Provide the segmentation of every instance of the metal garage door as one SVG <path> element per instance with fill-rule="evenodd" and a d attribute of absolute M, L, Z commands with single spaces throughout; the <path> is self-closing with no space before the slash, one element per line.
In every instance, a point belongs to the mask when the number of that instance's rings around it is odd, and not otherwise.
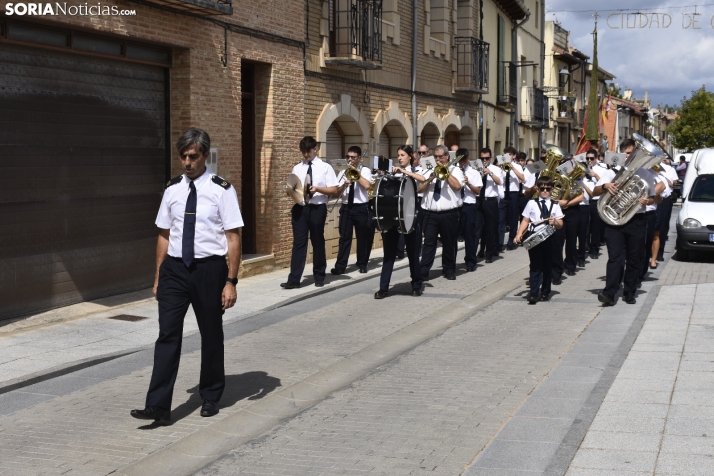
<path fill-rule="evenodd" d="M 146 287 L 153 282 L 156 228 L 153 223 L 163 190 L 165 173 L 165 68 L 14 45 L 5 43 L 0 45 L 0 152 L 2 163 L 0 178 L 0 319 Z"/>

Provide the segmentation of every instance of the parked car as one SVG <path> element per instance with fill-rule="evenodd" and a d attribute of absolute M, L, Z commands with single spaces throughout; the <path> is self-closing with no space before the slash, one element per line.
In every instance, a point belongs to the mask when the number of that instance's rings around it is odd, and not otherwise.
<path fill-rule="evenodd" d="M 682 188 L 682 208 L 677 219 L 677 254 L 679 258 L 686 260 L 692 251 L 714 251 L 714 149 L 702 149 L 694 152 L 690 161 Z"/>

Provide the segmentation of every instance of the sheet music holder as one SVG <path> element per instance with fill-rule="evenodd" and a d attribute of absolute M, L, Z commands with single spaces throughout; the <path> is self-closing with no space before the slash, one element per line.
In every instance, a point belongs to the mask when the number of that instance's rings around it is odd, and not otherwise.
<path fill-rule="evenodd" d="M 392 172 L 392 160 L 381 156 L 374 156 L 373 163 L 373 168 L 379 170 L 386 172 Z"/>
<path fill-rule="evenodd" d="M 420 158 L 420 166 L 426 171 L 431 171 L 437 166 L 436 161 L 434 157 L 432 156 L 427 156 L 429 157 L 424 157 Z"/>
<path fill-rule="evenodd" d="M 547 166 L 546 166 L 545 162 L 539 160 L 527 165 L 526 168 L 528 171 L 534 174 L 539 173 L 545 170 L 546 170 Z"/>
<path fill-rule="evenodd" d="M 609 151 L 606 151 L 605 156 L 605 161 L 604 159 L 605 164 L 612 166 L 616 166 L 624 164 L 626 160 L 626 154 L 622 153 L 617 153 Z"/>
<path fill-rule="evenodd" d="M 476 160 L 472 160 L 469 162 L 471 167 L 480 172 L 482 172 L 484 168 L 483 163 L 480 159 L 474 159 Z"/>
<path fill-rule="evenodd" d="M 572 158 L 577 162 L 582 163 L 586 163 L 587 161 L 587 153 L 582 153 L 580 154 L 576 155 Z"/>
<path fill-rule="evenodd" d="M 564 175 L 568 175 L 573 171 L 575 167 L 573 162 L 570 160 L 566 162 L 565 162 L 556 168 L 560 173 Z"/>

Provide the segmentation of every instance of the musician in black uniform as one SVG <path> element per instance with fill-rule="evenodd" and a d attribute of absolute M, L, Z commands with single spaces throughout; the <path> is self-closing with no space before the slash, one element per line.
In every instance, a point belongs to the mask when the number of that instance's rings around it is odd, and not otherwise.
<path fill-rule="evenodd" d="M 461 209 L 460 222 L 464 233 L 465 249 L 465 261 L 467 268 L 467 272 L 472 272 L 476 270 L 477 260 L 477 253 L 478 239 L 481 235 L 483 224 L 483 214 L 479 202 L 482 183 L 481 173 L 470 166 L 470 158 L 468 150 L 464 148 L 461 148 L 456 151 L 457 156 L 461 156 L 462 158 L 459 163 L 464 175 L 464 185 L 461 190 L 461 198 L 463 203 Z"/>
<path fill-rule="evenodd" d="M 306 261 L 308 249 L 308 237 L 312 243 L 313 255 L 313 274 L 316 287 L 322 287 L 324 283 L 326 267 L 326 255 L 324 233 L 325 224 L 327 219 L 327 206 L 328 196 L 336 194 L 337 190 L 337 181 L 333 168 L 328 164 L 317 157 L 317 142 L 312 136 L 305 136 L 300 143 L 300 150 L 303 156 L 303 160 L 294 166 L 292 171 L 304 184 L 307 176 L 311 177 L 310 197 L 305 197 L 308 203 L 304 205 L 295 204 L 291 211 L 291 220 L 293 235 L 293 244 L 291 256 L 291 268 L 287 282 L 280 285 L 284 289 L 299 288 Z"/>
<path fill-rule="evenodd" d="M 485 263 L 491 263 L 494 255 L 498 255 L 497 244 L 498 246 L 499 210 L 499 195 L 498 186 L 506 179 L 501 168 L 496 165 L 492 164 L 492 153 L 490 148 L 486 147 L 481 149 L 480 155 L 484 168 L 482 179 L 483 186 L 480 191 L 480 196 L 479 200 L 484 218 L 484 223 L 481 238 L 481 250 L 478 254 L 478 257 L 486 257 Z"/>
<path fill-rule="evenodd" d="M 334 275 L 339 275 L 344 273 L 347 266 L 352 244 L 353 228 L 356 236 L 357 246 L 357 265 L 360 273 L 366 273 L 371 250 L 369 234 L 372 230 L 371 225 L 371 217 L 368 207 L 368 197 L 367 193 L 371 183 L 372 174 L 369 168 L 358 164 L 362 154 L 361 148 L 357 146 L 351 146 L 348 150 L 346 159 L 349 167 L 356 168 L 360 174 L 359 180 L 355 183 L 348 181 L 345 175 L 346 170 L 341 172 L 338 177 L 338 186 L 337 195 L 341 195 L 343 204 L 340 209 L 339 225 L 338 227 L 340 235 L 339 248 L 335 266 L 330 273 Z"/>
<path fill-rule="evenodd" d="M 501 164 L 502 168 L 510 166 L 510 170 L 504 173 L 505 176 L 502 188 L 504 193 L 502 198 L 499 203 L 499 223 L 498 238 L 500 247 L 500 251 L 517 249 L 512 240 L 515 238 L 519 222 L 520 206 L 520 199 L 519 198 L 522 193 L 522 187 L 525 182 L 522 165 L 520 165 L 517 158 L 518 152 L 514 147 L 509 146 L 504 149 L 504 155 L 508 155 L 512 160 L 509 165 Z M 503 246 L 505 239 L 505 234 L 507 225 L 509 227 L 508 240 L 505 247 Z"/>
<path fill-rule="evenodd" d="M 408 234 L 401 234 L 396 227 L 391 228 L 382 234 L 384 256 L 380 280 L 380 288 L 374 295 L 375 299 L 382 299 L 388 296 L 389 286 L 394 265 L 397 255 L 397 250 L 400 237 L 404 237 L 405 249 L 409 262 L 412 290 L 412 296 L 418 297 L 422 295 L 422 277 L 420 269 L 419 256 L 421 241 L 421 225 L 418 215 L 415 219 L 414 229 Z M 410 164 L 412 153 L 412 146 L 401 146 L 398 150 L 398 165 L 393 167 L 392 171 L 397 178 L 406 175 L 417 181 L 417 185 L 425 180 L 422 169 Z"/>
<path fill-rule="evenodd" d="M 183 133 L 176 145 L 185 174 L 171 180 L 167 184 L 156 221 L 160 230 L 157 245 L 156 261 L 157 267 L 153 291 L 159 305 L 159 336 L 155 344 L 154 365 L 144 410 L 131 410 L 132 417 L 164 423 L 170 422 L 171 401 L 180 359 L 184 318 L 189 306 L 193 307 L 201 336 L 201 368 L 198 392 L 203 400 L 201 416 L 209 417 L 218 413 L 218 403 L 225 387 L 224 356 L 222 317 L 224 311 L 235 304 L 237 277 L 241 255 L 240 232 L 243 222 L 235 189 L 221 177 L 208 173 L 205 163 L 210 153 L 210 137 L 202 129 L 192 128 Z"/>
<path fill-rule="evenodd" d="M 423 184 L 420 190 L 424 192 L 424 197 L 422 201 L 422 208 L 425 214 L 424 221 L 424 241 L 422 250 L 421 269 L 422 280 L 429 280 L 429 272 L 433 264 L 436 252 L 437 242 L 437 236 L 441 235 L 442 245 L 442 267 L 443 273 L 448 280 L 455 280 L 457 244 L 457 238 L 459 226 L 459 209 L 462 203 L 460 193 L 464 179 L 461 169 L 456 165 L 452 165 L 449 170 L 450 174 L 446 181 L 439 180 L 431 170 L 431 180 Z M 439 165 L 446 166 L 450 158 L 447 146 L 439 145 L 434 148 L 434 157 Z"/>

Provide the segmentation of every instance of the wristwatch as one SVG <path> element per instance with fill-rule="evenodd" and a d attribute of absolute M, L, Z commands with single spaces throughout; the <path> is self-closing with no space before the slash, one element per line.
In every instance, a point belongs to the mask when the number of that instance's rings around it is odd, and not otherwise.
<path fill-rule="evenodd" d="M 234 286 L 237 285 L 238 281 L 238 279 L 236 278 L 227 278 L 226 281 L 234 285 Z"/>

